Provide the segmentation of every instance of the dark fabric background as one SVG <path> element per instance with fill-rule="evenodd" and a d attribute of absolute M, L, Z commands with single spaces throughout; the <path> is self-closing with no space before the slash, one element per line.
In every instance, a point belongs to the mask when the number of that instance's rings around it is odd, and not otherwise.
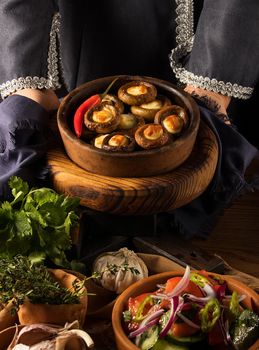
<path fill-rule="evenodd" d="M 229 115 L 234 121 L 237 126 L 239 131 L 243 135 L 255 146 L 259 149 L 259 134 L 257 125 L 259 116 L 259 85 L 258 83 L 252 96 L 249 100 L 242 100 L 232 99 L 228 111 L 229 111 Z"/>
<path fill-rule="evenodd" d="M 258 149 L 249 142 L 245 137 L 240 134 L 235 125 L 231 126 L 227 125 L 213 112 L 206 107 L 201 101 L 197 100 L 201 113 L 201 118 L 213 131 L 218 139 L 219 149 L 219 158 L 216 171 L 212 181 L 208 189 L 199 197 L 187 205 L 173 211 L 172 213 L 172 223 L 187 239 L 196 236 L 206 238 L 209 234 L 225 208 L 229 206 L 241 195 L 259 188 L 259 174 L 255 174 L 251 179 L 246 179 L 245 174 L 246 169 L 254 158 L 259 156 Z"/>

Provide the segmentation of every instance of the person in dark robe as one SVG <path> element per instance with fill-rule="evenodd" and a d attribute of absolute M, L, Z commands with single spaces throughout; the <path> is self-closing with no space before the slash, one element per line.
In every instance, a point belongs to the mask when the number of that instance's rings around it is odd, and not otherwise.
<path fill-rule="evenodd" d="M 202 119 L 210 126 L 217 136 L 220 148 L 220 155 L 216 173 L 209 189 L 195 201 L 177 210 L 172 214 L 177 224 L 187 236 L 207 234 L 216 214 L 239 194 L 255 187 L 244 179 L 246 169 L 257 153 L 257 149 L 230 122 L 227 112 L 234 99 L 240 101 L 250 99 L 259 80 L 259 4 L 257 0 L 194 0 L 97 0 L 93 1 L 73 0 L 1 0 L 0 5 L 0 91 L 2 99 L 0 106 L 0 198 L 8 197 L 8 179 L 13 175 L 20 176 L 31 183 L 36 183 L 46 175 L 44 159 L 49 143 L 49 116 L 58 108 L 60 100 L 65 94 L 81 84 L 99 77 L 121 74 L 151 76 L 181 85 L 186 91 L 194 96 L 200 107 Z"/>

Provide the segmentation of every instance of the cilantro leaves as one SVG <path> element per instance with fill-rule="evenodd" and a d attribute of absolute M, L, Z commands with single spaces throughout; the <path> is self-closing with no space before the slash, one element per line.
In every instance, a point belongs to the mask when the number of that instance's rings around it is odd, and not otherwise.
<path fill-rule="evenodd" d="M 79 198 L 71 198 L 57 193 L 53 190 L 49 188 L 30 189 L 27 183 L 20 178 L 15 176 L 10 178 L 9 183 L 14 199 L 10 202 L 7 201 L 0 203 L 0 258 L 11 258 L 18 254 L 27 255 L 32 262 L 42 262 L 47 258 L 56 264 L 65 267 L 69 267 L 70 265 L 66 258 L 65 251 L 71 248 L 71 241 L 70 232 L 72 227 L 78 223 L 79 218 L 75 211 L 79 204 Z"/>

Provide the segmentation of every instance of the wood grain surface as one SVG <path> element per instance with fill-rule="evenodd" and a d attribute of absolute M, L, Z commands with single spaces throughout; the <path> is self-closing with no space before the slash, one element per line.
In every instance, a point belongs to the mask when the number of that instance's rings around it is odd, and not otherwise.
<path fill-rule="evenodd" d="M 136 178 L 117 178 L 99 175 L 91 173 L 79 167 L 70 160 L 61 146 L 57 145 L 51 149 L 48 155 L 48 162 L 51 169 L 53 184 L 54 188 L 59 192 L 65 193 L 69 195 L 81 197 L 81 205 L 97 211 L 106 212 L 114 214 L 124 214 L 128 215 L 141 214 L 150 214 L 157 213 L 176 208 L 186 204 L 201 194 L 208 186 L 213 176 L 217 164 L 218 154 L 218 145 L 214 134 L 203 122 L 200 127 L 194 148 L 190 156 L 185 163 L 176 169 L 166 174 L 157 176 Z"/>
<path fill-rule="evenodd" d="M 217 224 L 208 239 L 204 240 L 200 239 L 193 239 L 191 243 L 196 246 L 208 252 L 208 253 L 220 255 L 229 265 L 236 269 L 259 278 L 259 190 L 246 194 L 241 197 L 229 208 L 225 210 L 224 214 L 219 220 Z M 253 174 L 259 174 L 259 159 L 255 159 L 246 173 L 248 177 Z"/>

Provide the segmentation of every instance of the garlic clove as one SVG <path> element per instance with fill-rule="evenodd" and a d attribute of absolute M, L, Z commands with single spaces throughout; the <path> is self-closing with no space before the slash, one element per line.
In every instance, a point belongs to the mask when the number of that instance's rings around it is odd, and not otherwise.
<path fill-rule="evenodd" d="M 17 343 L 21 343 L 28 346 L 36 344 L 44 340 L 49 340 L 47 339 L 53 338 L 53 336 L 57 335 L 58 331 L 58 329 L 42 324 L 34 324 L 23 327 L 19 333 L 18 340 L 17 338 Z"/>
<path fill-rule="evenodd" d="M 16 328 L 16 332 L 12 341 L 7 350 L 62 350 L 66 349 L 66 345 L 75 339 L 77 339 L 76 345 L 80 342 L 80 346 L 73 347 L 71 348 L 81 350 L 91 348 L 95 345 L 93 341 L 89 334 L 82 330 L 76 328 L 80 326 L 79 325 L 78 321 L 73 321 L 75 322 L 65 324 L 64 328 L 60 328 L 48 326 L 44 324 L 34 324 L 23 327 L 19 333 L 18 327 Z"/>
<path fill-rule="evenodd" d="M 86 345 L 88 348 L 92 348 L 94 345 L 94 343 L 92 339 L 88 333 L 82 330 L 76 329 L 71 329 L 73 330 L 65 331 L 62 335 L 62 336 L 65 335 L 69 338 L 74 337 L 80 338 Z M 57 339 L 58 340 L 59 336 Z"/>

